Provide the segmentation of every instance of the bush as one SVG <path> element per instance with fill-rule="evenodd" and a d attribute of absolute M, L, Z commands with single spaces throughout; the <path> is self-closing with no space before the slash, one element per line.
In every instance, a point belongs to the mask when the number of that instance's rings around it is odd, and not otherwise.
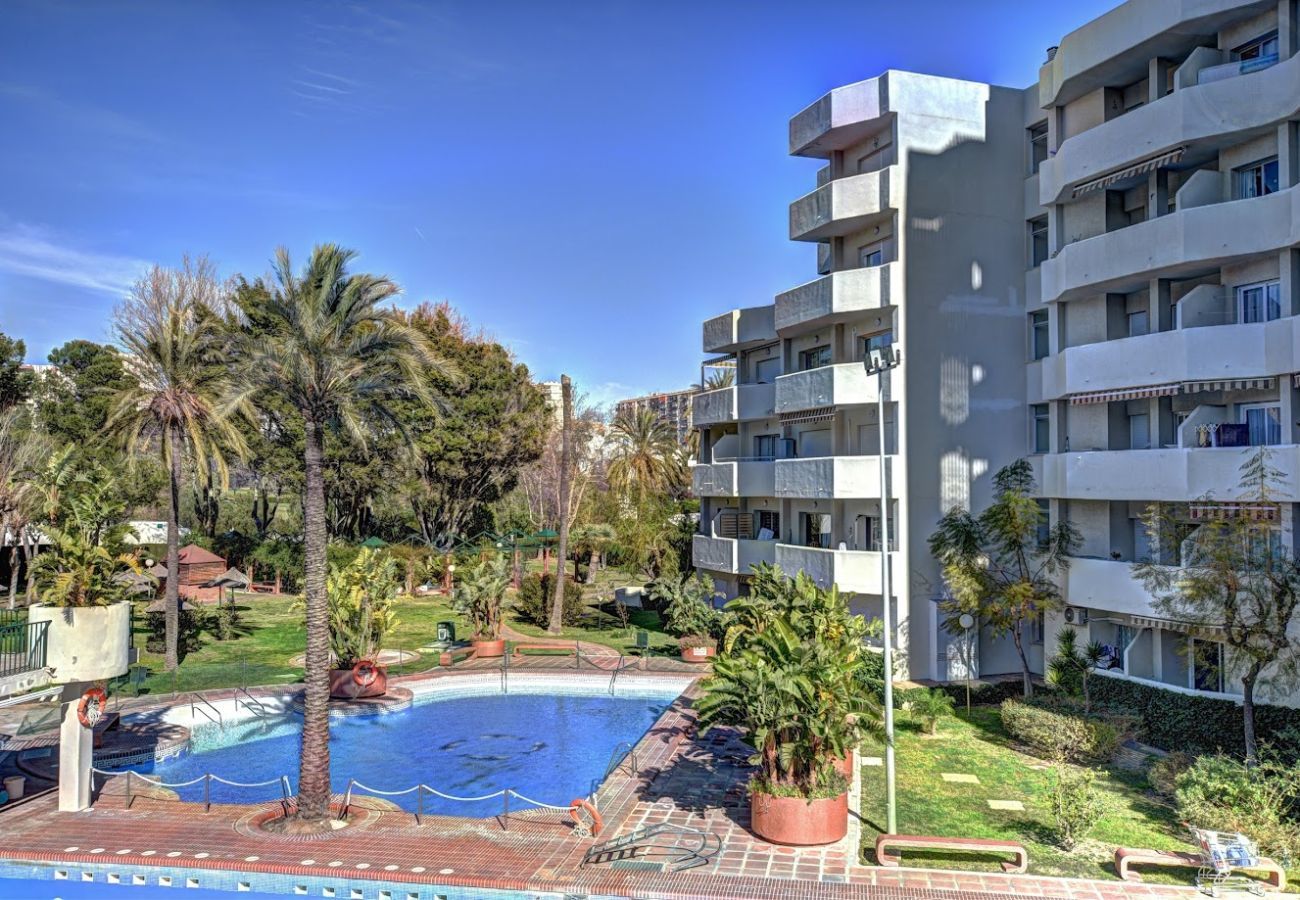
<path fill-rule="evenodd" d="M 1023 693 L 1023 686 L 1020 677 L 1001 681 L 989 682 L 972 682 L 971 687 L 971 702 L 973 706 L 984 705 L 997 705 L 1008 699 L 1020 699 Z M 966 684 L 963 680 L 941 684 L 936 687 L 952 696 L 955 702 L 964 708 L 966 697 Z M 1045 689 L 1040 686 L 1036 686 L 1036 696 Z"/>
<path fill-rule="evenodd" d="M 1058 844 L 1066 851 L 1073 850 L 1095 826 L 1106 811 L 1104 799 L 1095 786 L 1095 774 L 1092 770 L 1057 766 L 1052 782 L 1052 809 Z"/>
<path fill-rule="evenodd" d="M 549 625 L 555 575 L 548 572 L 545 576 L 531 573 L 522 580 L 515 603 L 516 612 L 526 621 L 542 627 Z M 586 610 L 582 587 L 566 576 L 564 580 L 564 596 L 562 616 L 562 624 L 567 627 L 577 624 Z"/>
<path fill-rule="evenodd" d="M 1169 797 L 1174 797 L 1177 778 L 1194 763 L 1194 758 L 1188 754 L 1176 751 L 1154 761 L 1147 770 L 1147 779 L 1153 790 L 1162 795 Z"/>
<path fill-rule="evenodd" d="M 1049 705 L 1043 701 L 1032 703 L 1007 699 L 1001 705 L 1002 723 L 1007 732 L 1039 755 L 1052 760 L 1106 761 L 1111 758 L 1130 729 L 1134 717 L 1118 713 L 1086 715 L 1072 705 L 1056 701 Z"/>
<path fill-rule="evenodd" d="M 1237 759 L 1221 754 L 1201 756 L 1177 778 L 1175 796 L 1179 817 L 1194 827 L 1243 833 L 1258 842 L 1262 852 L 1284 861 L 1300 854 L 1300 824 L 1296 819 L 1300 797 L 1300 767 L 1283 762 L 1275 756 L 1265 754 L 1254 768 L 1248 768 Z"/>

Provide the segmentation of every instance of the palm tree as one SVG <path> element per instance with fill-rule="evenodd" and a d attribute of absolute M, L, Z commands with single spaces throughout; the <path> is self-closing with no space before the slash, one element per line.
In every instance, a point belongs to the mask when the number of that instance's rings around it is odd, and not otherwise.
<path fill-rule="evenodd" d="M 610 432 L 611 458 L 608 469 L 608 477 L 611 485 L 622 491 L 635 492 L 639 500 L 650 493 L 667 490 L 675 481 L 681 478 L 679 448 L 675 430 L 664 418 L 647 408 L 640 408 L 633 412 L 620 414 L 613 421 Z"/>
<path fill-rule="evenodd" d="M 0 412 L 0 544 L 6 535 L 10 537 L 10 578 L 8 594 L 8 605 L 11 610 L 16 604 L 20 549 L 39 500 L 38 489 L 33 477 L 50 455 L 49 444 L 42 433 L 31 431 L 24 406 L 16 406 Z"/>
<path fill-rule="evenodd" d="M 178 271 L 155 266 L 136 282 L 128 299 L 116 310 L 114 327 L 117 339 L 129 355 L 128 369 L 135 377 L 134 383 L 120 390 L 114 398 L 104 429 L 122 439 L 130 456 L 160 453 L 169 478 L 165 599 L 166 668 L 173 671 L 178 665 L 179 604 L 179 516 L 185 458 L 189 457 L 200 472 L 216 470 L 223 485 L 228 483 L 226 452 L 245 455 L 247 446 L 234 414 L 253 419 L 245 394 L 237 392 L 222 355 L 226 341 L 212 308 L 220 301 L 221 290 L 212 265 L 206 258 L 186 259 Z"/>
<path fill-rule="evenodd" d="M 363 449 L 378 425 L 394 427 L 393 402 L 404 397 L 419 398 L 434 416 L 430 386 L 437 377 L 454 381 L 456 370 L 432 351 L 426 337 L 400 320 L 393 309 L 379 306 L 399 293 L 398 285 L 385 277 L 347 271 L 355 252 L 330 244 L 316 246 L 304 270 L 295 274 L 287 250 L 278 249 L 271 281 L 254 283 L 236 298 L 247 327 L 238 348 L 238 369 L 247 382 L 283 399 L 297 414 L 303 425 L 306 643 L 304 721 L 301 748 L 297 827 L 317 830 L 326 824 L 330 794 L 329 722 L 328 717 L 329 622 L 326 586 L 326 505 L 323 466 L 325 430 L 338 427 Z"/>

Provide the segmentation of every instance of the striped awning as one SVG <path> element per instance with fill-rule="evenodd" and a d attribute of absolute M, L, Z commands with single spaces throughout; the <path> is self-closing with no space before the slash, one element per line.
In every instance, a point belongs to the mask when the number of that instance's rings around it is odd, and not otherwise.
<path fill-rule="evenodd" d="M 1185 393 L 1218 391 L 1255 390 L 1270 389 L 1274 387 L 1276 382 L 1274 377 L 1263 377 L 1259 378 L 1231 379 L 1185 382 L 1182 387 Z"/>
<path fill-rule="evenodd" d="M 1119 390 L 1101 391 L 1077 394 L 1070 396 L 1069 400 L 1072 405 L 1097 404 L 1117 401 L 1176 395 L 1181 387 L 1174 383 Z"/>
<path fill-rule="evenodd" d="M 1223 632 L 1221 627 L 1153 617 L 1136 615 L 1130 615 L 1130 621 L 1134 627 L 1143 628 L 1155 628 L 1203 637 L 1214 637 L 1221 636 Z"/>
<path fill-rule="evenodd" d="M 834 419 L 834 409 L 827 407 L 784 413 L 780 414 L 780 421 L 782 425 L 801 424 L 815 422 L 828 422 Z"/>
<path fill-rule="evenodd" d="M 1194 504 L 1189 505 L 1189 515 L 1192 521 L 1221 521 L 1235 519 L 1246 519 L 1255 521 L 1272 522 L 1280 520 L 1280 510 L 1276 504 L 1262 503 L 1244 503 L 1223 502 Z"/>
<path fill-rule="evenodd" d="M 1074 188 L 1072 197 L 1076 198 L 1086 193 L 1107 188 L 1114 184 L 1136 176 L 1151 172 L 1161 167 L 1179 162 L 1187 147 L 1179 147 L 1172 150 L 1147 159 L 1083 183 Z"/>

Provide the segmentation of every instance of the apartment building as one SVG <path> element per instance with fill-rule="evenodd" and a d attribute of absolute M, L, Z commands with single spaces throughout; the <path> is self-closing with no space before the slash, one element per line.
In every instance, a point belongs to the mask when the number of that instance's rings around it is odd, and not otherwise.
<path fill-rule="evenodd" d="M 616 402 L 615 415 L 635 415 L 640 409 L 649 409 L 673 427 L 679 442 L 685 443 L 689 436 L 693 427 L 692 416 L 692 399 L 700 391 L 699 387 L 693 386 L 683 390 L 666 392 L 626 399 Z"/>
<path fill-rule="evenodd" d="M 1179 538 L 1194 539 L 1200 499 L 1239 500 L 1238 468 L 1258 445 L 1270 445 L 1287 482 L 1275 512 L 1239 506 L 1291 546 L 1300 459 L 1300 206 L 1297 131 L 1300 95 L 1296 0 L 1132 0 L 1067 35 L 1049 51 L 1037 85 L 1018 90 L 896 71 L 834 90 L 790 120 L 790 153 L 825 160 L 812 191 L 790 207 L 790 238 L 815 243 L 819 278 L 777 296 L 774 304 L 732 311 L 704 323 L 703 351 L 737 366 L 737 385 L 697 396 L 694 419 L 703 439 L 694 484 L 703 506 L 695 559 L 731 595 L 742 591 L 750 564 L 766 560 L 850 590 L 863 613 L 879 614 L 880 580 L 877 377 L 866 375 L 861 359 L 868 347 L 891 341 L 903 362 L 885 378 L 884 450 L 892 468 L 889 486 L 897 638 L 913 678 L 947 679 L 965 675 L 964 639 L 941 629 L 936 605 L 944 589 L 925 542 L 942 512 L 955 503 L 984 506 L 996 468 L 1025 455 L 1035 465 L 1044 509 L 1077 525 L 1085 540 L 1061 585 L 1070 608 L 1033 625 L 1030 660 L 1040 670 L 1060 627 L 1075 627 L 1114 650 L 1108 673 L 1192 692 L 1233 693 L 1215 636 L 1163 618 L 1131 574 L 1132 560 L 1181 553 L 1181 547 L 1152 547 L 1138 519 L 1151 502 L 1177 503 L 1188 521 Z M 1013 647 L 982 635 L 973 665 L 984 676 L 1019 671 Z"/>

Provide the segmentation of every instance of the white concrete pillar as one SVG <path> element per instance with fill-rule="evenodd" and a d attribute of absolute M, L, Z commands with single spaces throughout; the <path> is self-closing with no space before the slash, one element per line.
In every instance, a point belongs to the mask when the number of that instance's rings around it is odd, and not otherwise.
<path fill-rule="evenodd" d="M 1163 651 L 1162 642 L 1163 628 L 1152 628 L 1152 638 L 1151 642 L 1152 652 L 1152 676 L 1155 681 L 1163 681 Z"/>
<path fill-rule="evenodd" d="M 1278 125 L 1277 141 L 1279 164 L 1279 189 L 1284 190 L 1300 183 L 1300 123 L 1293 121 L 1284 121 Z"/>
<path fill-rule="evenodd" d="M 1300 26 L 1297 0 L 1278 0 L 1278 21 L 1279 57 L 1283 60 L 1288 59 L 1295 54 L 1300 51 Z"/>
<path fill-rule="evenodd" d="M 60 811 L 81 811 L 89 808 L 91 804 L 93 745 L 93 730 L 81 725 L 77 715 L 77 708 L 81 692 L 79 686 L 67 686 L 63 694 L 63 713 L 60 731 L 58 801 Z"/>
<path fill-rule="evenodd" d="M 1282 310 L 1284 315 L 1300 315 L 1300 250 L 1288 248 L 1279 252 L 1279 288 Z"/>

